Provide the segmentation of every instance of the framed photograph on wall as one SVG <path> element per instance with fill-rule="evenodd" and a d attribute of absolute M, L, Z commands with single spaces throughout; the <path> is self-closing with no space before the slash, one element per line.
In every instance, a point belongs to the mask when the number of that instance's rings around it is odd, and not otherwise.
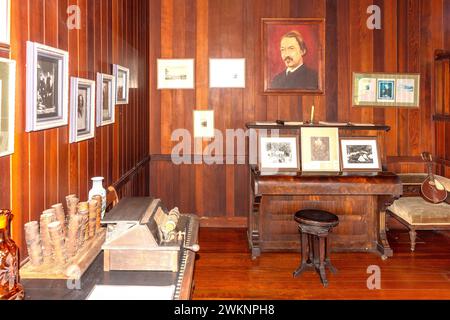
<path fill-rule="evenodd" d="M 340 138 L 341 153 L 342 167 L 342 171 L 381 171 L 382 169 L 381 160 L 376 137 L 349 137 L 347 138 Z"/>
<path fill-rule="evenodd" d="M 210 59 L 210 88 L 245 88 L 246 84 L 245 82 L 246 78 L 245 67 L 245 59 Z"/>
<path fill-rule="evenodd" d="M 95 81 L 73 77 L 71 80 L 71 104 L 70 139 L 70 143 L 79 142 L 93 138 L 95 134 Z"/>
<path fill-rule="evenodd" d="M 194 126 L 194 138 L 215 138 L 214 115 L 214 110 L 194 110 L 194 122 L 193 120 Z"/>
<path fill-rule="evenodd" d="M 420 100 L 420 74 L 399 74 L 377 73 L 353 73 L 353 106 L 358 107 L 392 107 L 415 108 L 419 108 Z"/>
<path fill-rule="evenodd" d="M 128 104 L 129 102 L 129 90 L 130 74 L 130 70 L 127 68 L 123 67 L 119 65 L 113 65 L 113 73 L 115 78 L 116 84 L 116 88 L 115 92 L 116 98 L 116 103 L 117 105 Z"/>
<path fill-rule="evenodd" d="M 8 47 L 10 44 L 10 22 L 11 24 L 10 18 L 11 4 L 10 0 L 0 0 L 0 48 L 2 45 Z"/>
<path fill-rule="evenodd" d="M 194 89 L 194 59 L 157 59 L 157 77 L 158 81 L 157 85 L 157 89 Z"/>
<path fill-rule="evenodd" d="M 115 77 L 111 75 L 101 73 L 97 73 L 97 98 L 96 102 L 97 108 L 96 116 L 97 120 L 97 127 L 113 124 L 115 121 L 115 91 Z"/>
<path fill-rule="evenodd" d="M 296 18 L 282 19 L 264 18 L 262 21 L 262 57 L 264 89 L 264 94 L 294 94 L 298 93 L 305 94 L 324 94 L 325 74 L 325 19 L 302 19 Z"/>
<path fill-rule="evenodd" d="M 68 52 L 59 49 L 27 41 L 27 81 L 26 85 L 27 95 L 27 109 L 26 132 L 36 131 L 63 126 L 68 124 L 68 87 L 69 81 L 68 68 L 69 56 Z"/>
<path fill-rule="evenodd" d="M 15 82 L 16 62 L 12 60 L 0 58 L 0 157 L 12 154 L 14 151 L 14 128 L 15 106 Z"/>
<path fill-rule="evenodd" d="M 296 172 L 300 171 L 300 161 L 298 144 L 299 140 L 297 135 L 282 135 L 284 136 L 271 137 L 259 136 L 259 142 L 258 144 L 259 148 L 258 167 L 261 172 L 266 173 L 292 172 Z"/>
<path fill-rule="evenodd" d="M 302 164 L 302 172 L 340 172 L 339 145 L 339 135 L 338 128 L 331 128 L 313 127 L 309 128 L 301 127 L 301 142 Z"/>

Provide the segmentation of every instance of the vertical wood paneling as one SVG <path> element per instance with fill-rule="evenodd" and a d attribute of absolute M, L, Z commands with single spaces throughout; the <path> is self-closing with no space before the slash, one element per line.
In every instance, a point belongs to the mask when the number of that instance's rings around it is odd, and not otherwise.
<path fill-rule="evenodd" d="M 157 0 L 150 3 L 162 14 L 151 22 L 150 38 L 153 58 L 196 58 L 196 78 L 195 101 L 190 100 L 190 92 L 156 90 L 156 81 L 150 81 L 152 97 L 151 114 L 150 154 L 160 156 L 151 167 L 151 186 L 153 195 L 162 198 L 164 202 L 176 205 L 207 218 L 220 218 L 224 221 L 245 215 L 248 208 L 248 173 L 245 166 L 196 164 L 178 167 L 170 163 L 170 152 L 175 143 L 170 141 L 171 132 L 179 127 L 192 131 L 192 109 L 210 108 L 215 111 L 215 125 L 224 135 L 226 129 L 244 129 L 245 122 L 282 119 L 293 120 L 308 120 L 312 104 L 316 105 L 316 120 L 344 121 L 386 124 L 392 127 L 383 140 L 387 142 L 383 145 L 388 161 L 387 168 L 397 172 L 420 171 L 424 169 L 417 155 L 433 146 L 433 127 L 431 123 L 433 51 L 449 45 L 449 26 L 450 6 L 446 0 L 316 0 L 307 1 L 287 0 L 253 0 L 241 1 L 197 0 L 193 6 L 191 1 Z M 262 95 L 261 18 L 315 18 L 326 18 L 326 94 L 322 96 L 299 95 L 283 96 Z M 422 80 L 420 110 L 386 108 L 352 108 L 352 72 L 421 72 Z M 246 58 L 247 84 L 245 90 L 227 89 L 208 89 L 208 58 L 231 58 Z M 382 30 L 372 30 L 367 27 L 367 8 L 374 3 L 382 9 Z M 196 8 L 187 14 L 186 9 L 191 5 Z M 195 32 L 195 37 L 188 37 L 186 32 Z M 203 141 L 204 148 L 213 141 Z M 196 48 L 196 52 L 187 52 L 192 47 Z"/>
<path fill-rule="evenodd" d="M 13 238 L 20 246 L 23 259 L 27 255 L 22 231 L 24 222 L 38 219 L 41 212 L 56 202 L 63 202 L 66 195 L 74 193 L 80 196 L 81 200 L 86 200 L 91 183 L 90 177 L 98 175 L 106 177 L 105 185 L 114 184 L 126 176 L 126 181 L 120 184 L 119 194 L 124 195 L 149 195 L 148 183 L 149 167 L 145 164 L 128 177 L 129 170 L 148 157 L 149 140 L 148 77 L 148 51 L 150 38 L 148 37 L 149 9 L 147 0 L 28 0 L 26 1 L 12 1 L 11 20 L 12 25 L 11 38 L 11 58 L 17 61 L 16 85 L 15 136 L 15 153 L 10 157 L 0 157 L 0 206 L 12 209 L 15 216 L 12 230 Z M 70 144 L 68 140 L 69 126 L 25 134 L 26 98 L 26 40 L 37 42 L 69 51 L 69 76 L 86 78 L 96 80 L 96 72 L 112 74 L 112 64 L 116 63 L 131 68 L 133 86 L 130 89 L 130 105 L 116 106 L 116 114 L 121 110 L 127 110 L 122 119 L 118 114 L 115 125 L 96 129 L 96 138 L 88 141 Z M 67 30 L 67 9 L 69 5 L 78 5 L 81 12 L 81 30 Z M 121 120 L 128 122 L 129 130 L 122 130 L 120 138 L 114 128 L 119 126 Z M 119 171 L 119 162 L 123 155 L 127 155 L 128 163 Z M 129 141 L 125 147 L 119 140 Z M 123 47 L 121 51 L 112 51 L 119 46 Z"/>

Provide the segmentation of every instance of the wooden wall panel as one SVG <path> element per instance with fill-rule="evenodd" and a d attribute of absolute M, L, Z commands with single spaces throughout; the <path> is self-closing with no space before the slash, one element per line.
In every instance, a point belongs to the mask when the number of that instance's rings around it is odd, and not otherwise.
<path fill-rule="evenodd" d="M 174 129 L 184 128 L 192 132 L 192 110 L 197 109 L 210 109 L 215 111 L 215 125 L 224 135 L 226 129 L 244 129 L 245 122 L 283 119 L 308 121 L 312 104 L 316 105 L 316 120 L 367 122 L 390 125 L 391 129 L 386 135 L 384 148 L 386 152 L 388 169 L 397 172 L 420 172 L 425 169 L 420 159 L 420 152 L 434 149 L 434 126 L 431 120 L 433 107 L 432 81 L 433 53 L 435 49 L 449 47 L 449 28 L 450 6 L 446 0 L 314 0 L 307 1 L 289 0 L 252 0 L 242 1 L 196 0 L 156 0 L 150 5 L 162 14 L 151 21 L 151 64 L 156 65 L 156 58 L 196 58 L 196 86 L 194 90 L 156 90 L 155 74 L 151 73 L 150 153 L 152 157 L 150 186 L 152 194 L 161 198 L 167 203 L 201 215 L 205 224 L 208 219 L 219 225 L 234 222 L 245 216 L 248 209 L 247 172 L 244 165 L 208 165 L 201 163 L 179 166 L 170 163 L 170 153 L 176 143 L 169 140 Z M 322 96 L 301 95 L 281 96 L 262 95 L 261 32 L 261 20 L 265 18 L 306 18 L 317 17 L 326 19 L 326 94 Z M 422 76 L 420 110 L 380 108 L 353 108 L 351 104 L 352 96 L 352 72 L 420 72 Z M 208 58 L 246 58 L 247 84 L 245 89 L 208 89 Z M 371 30 L 366 27 L 368 5 L 376 4 L 382 9 L 382 30 Z M 212 141 L 202 141 L 200 145 L 206 146 Z M 192 8 L 187 15 L 186 8 Z"/>
<path fill-rule="evenodd" d="M 11 20 L 12 24 L 10 57 L 17 61 L 15 136 L 15 152 L 12 156 L 0 158 L 0 207 L 12 209 L 15 216 L 13 224 L 13 238 L 20 246 L 24 258 L 26 254 L 22 229 L 25 222 L 38 219 L 42 211 L 58 202 L 63 202 L 68 193 L 75 193 L 84 201 L 91 186 L 90 178 L 94 176 L 105 176 L 105 186 L 115 184 L 121 196 L 149 194 L 149 110 L 148 106 L 149 68 L 149 18 L 152 13 L 148 0 L 29 0 L 25 1 L 12 1 Z M 69 51 L 69 72 L 71 77 L 80 77 L 96 80 L 97 72 L 112 74 L 112 64 L 116 63 L 130 68 L 131 75 L 130 100 L 128 105 L 116 106 L 116 124 L 96 129 L 95 139 L 69 145 L 69 126 L 25 134 L 26 96 L 26 40 L 30 40 Z M 81 29 L 67 30 L 67 9 L 69 5 L 78 5 L 81 12 Z"/>

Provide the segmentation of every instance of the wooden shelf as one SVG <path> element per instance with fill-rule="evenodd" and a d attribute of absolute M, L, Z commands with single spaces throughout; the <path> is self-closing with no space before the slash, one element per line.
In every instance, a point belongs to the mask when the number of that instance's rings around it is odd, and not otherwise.
<path fill-rule="evenodd" d="M 299 129 L 303 127 L 308 128 L 314 127 L 315 128 L 337 128 L 345 130 L 369 130 L 382 131 L 386 131 L 386 132 L 390 130 L 390 126 L 382 125 L 365 125 L 353 124 L 349 123 L 344 125 L 340 124 L 333 125 L 315 124 L 292 125 L 283 125 L 268 123 L 269 124 L 264 124 L 253 122 L 245 124 L 248 129 L 270 129 L 272 130 L 277 129 L 281 130 L 282 129 L 286 130 L 287 129 Z"/>

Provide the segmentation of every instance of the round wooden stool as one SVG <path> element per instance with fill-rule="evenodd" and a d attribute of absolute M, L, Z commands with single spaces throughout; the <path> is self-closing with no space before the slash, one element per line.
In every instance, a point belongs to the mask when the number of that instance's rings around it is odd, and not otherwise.
<path fill-rule="evenodd" d="M 328 285 L 328 281 L 326 277 L 325 267 L 329 268 L 331 272 L 336 273 L 337 271 L 331 263 L 329 259 L 329 255 L 330 249 L 328 245 L 328 235 L 333 228 L 339 224 L 339 220 L 337 216 L 324 210 L 317 210 L 312 209 L 308 210 L 303 210 L 299 211 L 295 214 L 294 218 L 299 224 L 298 228 L 301 233 L 301 241 L 302 245 L 301 250 L 301 264 L 297 270 L 293 273 L 294 278 L 298 276 L 306 270 L 310 269 L 315 270 L 320 276 L 322 283 L 325 287 Z"/>

